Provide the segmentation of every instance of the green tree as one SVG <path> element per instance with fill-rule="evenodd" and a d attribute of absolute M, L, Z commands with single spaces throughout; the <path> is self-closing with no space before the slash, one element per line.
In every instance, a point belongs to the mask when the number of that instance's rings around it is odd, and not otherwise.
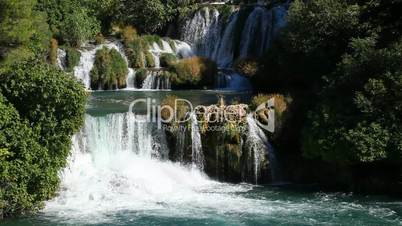
<path fill-rule="evenodd" d="M 352 53 L 344 56 L 328 85 L 324 88 L 322 100 L 316 110 L 310 111 L 310 121 L 304 134 L 304 151 L 309 156 L 318 156 L 330 161 L 351 162 L 371 162 L 381 160 L 401 160 L 402 152 L 401 138 L 402 122 L 400 118 L 402 114 L 402 57 L 400 53 L 402 49 L 402 41 L 387 48 L 380 49 L 376 48 L 376 40 L 371 38 L 356 39 L 351 42 Z"/>
<path fill-rule="evenodd" d="M 46 52 L 46 48 L 48 47 L 50 40 L 50 35 L 44 15 L 34 9 L 36 2 L 35 0 L 0 0 L 0 60 L 10 63 L 16 60 L 31 58 L 33 58 L 39 54 Z"/>
<path fill-rule="evenodd" d="M 168 17 L 166 9 L 164 5 L 160 0 L 122 0 L 121 8 L 122 14 L 120 20 L 131 24 L 142 32 L 151 33 L 155 32 L 166 24 Z"/>
<path fill-rule="evenodd" d="M 73 78 L 52 66 L 41 62 L 16 62 L 0 74 L 0 201 L 0 212 L 5 216 L 23 214 L 38 210 L 43 204 L 42 202 L 54 196 L 58 188 L 59 182 L 58 172 L 66 165 L 66 161 L 70 152 L 71 142 L 71 137 L 82 125 L 85 111 L 86 95 L 84 87 Z"/>
<path fill-rule="evenodd" d="M 94 10 L 85 6 L 86 1 L 70 0 L 39 0 L 39 4 L 37 5 L 37 9 L 46 13 L 47 15 L 47 21 L 54 36 L 58 38 L 59 40 L 67 43 L 73 46 L 79 46 L 84 42 L 92 38 L 95 38 L 96 34 L 100 32 L 101 29 L 99 20 L 97 19 Z"/>

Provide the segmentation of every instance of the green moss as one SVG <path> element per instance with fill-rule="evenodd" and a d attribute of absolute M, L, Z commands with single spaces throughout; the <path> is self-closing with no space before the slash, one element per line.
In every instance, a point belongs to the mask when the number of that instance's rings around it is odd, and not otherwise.
<path fill-rule="evenodd" d="M 69 47 L 68 47 L 65 49 L 66 53 L 66 71 L 68 72 L 72 72 L 74 69 L 74 67 L 78 66 L 78 65 L 80 61 L 81 53 L 77 50 L 73 48 Z"/>
<path fill-rule="evenodd" d="M 177 59 L 176 55 L 169 53 L 162 53 L 160 57 L 160 66 L 163 67 L 169 67 L 173 65 L 173 64 L 177 62 L 178 59 Z"/>
<path fill-rule="evenodd" d="M 126 81 L 128 72 L 128 68 L 127 64 L 124 59 L 118 51 L 114 49 L 109 50 L 109 49 L 105 47 L 97 51 L 94 66 L 90 73 L 91 77 L 91 88 L 96 90 L 97 88 L 107 89 L 126 88 Z"/>
<path fill-rule="evenodd" d="M 145 51 L 144 56 L 145 54 L 146 67 L 150 68 L 154 68 L 155 66 L 155 61 L 153 55 L 152 56 L 151 52 L 147 51 Z"/>

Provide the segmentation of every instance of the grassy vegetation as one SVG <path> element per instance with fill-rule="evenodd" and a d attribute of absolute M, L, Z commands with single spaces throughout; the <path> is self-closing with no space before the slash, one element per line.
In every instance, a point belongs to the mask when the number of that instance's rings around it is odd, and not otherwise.
<path fill-rule="evenodd" d="M 118 51 L 114 49 L 109 49 L 105 47 L 97 51 L 94 66 L 90 73 L 91 77 L 91 88 L 95 90 L 99 88 L 107 90 L 109 89 L 124 88 L 126 87 L 126 81 L 128 73 L 128 68 L 127 64 L 124 59 Z"/>

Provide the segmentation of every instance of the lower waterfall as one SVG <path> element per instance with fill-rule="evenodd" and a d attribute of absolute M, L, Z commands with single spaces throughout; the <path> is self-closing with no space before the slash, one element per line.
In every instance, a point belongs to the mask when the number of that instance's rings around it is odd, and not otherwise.
<path fill-rule="evenodd" d="M 61 174 L 61 190 L 56 198 L 46 203 L 45 213 L 50 216 L 67 219 L 74 219 L 74 224 L 80 224 L 89 220 L 93 223 L 106 223 L 111 220 L 110 215 L 122 211 L 149 211 L 161 214 L 164 210 L 167 215 L 174 214 L 185 215 L 194 208 L 208 209 L 208 211 L 215 209 L 221 211 L 222 207 L 228 212 L 245 211 L 255 212 L 254 208 L 247 208 L 255 205 L 255 200 L 233 196 L 232 193 L 246 191 L 252 188 L 247 185 L 231 185 L 210 180 L 198 169 L 169 161 L 166 145 L 163 135 L 158 133 L 152 124 L 143 121 L 146 116 L 138 117 L 131 113 L 124 113 L 95 117 L 87 115 L 84 128 L 73 137 L 73 147 L 68 167 Z M 238 206 L 239 200 L 243 207 Z"/>

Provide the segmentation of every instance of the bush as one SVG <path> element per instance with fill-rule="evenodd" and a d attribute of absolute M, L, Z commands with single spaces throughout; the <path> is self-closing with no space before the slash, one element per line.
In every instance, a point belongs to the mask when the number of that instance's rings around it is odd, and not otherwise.
<path fill-rule="evenodd" d="M 135 68 L 145 68 L 145 57 L 144 53 L 143 53 L 146 48 L 146 44 L 144 42 L 141 38 L 137 37 L 131 42 L 126 45 L 125 51 L 128 59 L 130 63 L 130 67 Z"/>
<path fill-rule="evenodd" d="M 128 73 L 128 67 L 126 62 L 119 52 L 114 49 L 109 49 L 105 47 L 97 51 L 96 53 L 94 66 L 90 73 L 91 77 L 91 88 L 95 90 L 99 88 L 109 90 L 107 89 L 126 88 L 126 81 Z"/>
<path fill-rule="evenodd" d="M 259 69 L 259 65 L 256 59 L 250 58 L 247 58 L 243 59 L 239 59 L 234 63 L 234 67 L 237 72 L 248 77 L 252 77 L 257 73 Z"/>
<path fill-rule="evenodd" d="M 74 67 L 78 66 L 78 65 L 80 61 L 81 54 L 77 49 L 69 47 L 68 47 L 65 49 L 66 53 L 66 71 L 69 72 L 73 72 L 74 68 Z"/>
<path fill-rule="evenodd" d="M 127 45 L 133 41 L 134 41 L 135 37 L 136 39 L 138 35 L 136 29 L 134 27 L 130 26 L 125 26 L 122 32 L 122 36 L 123 42 Z"/>
<path fill-rule="evenodd" d="M 58 55 L 57 57 L 58 47 L 58 43 L 56 39 L 51 39 L 49 54 L 49 60 L 52 65 L 56 65 L 57 63 L 57 59 Z"/>
<path fill-rule="evenodd" d="M 217 73 L 217 67 L 216 63 L 206 58 L 200 57 L 191 57 L 193 58 L 184 59 L 180 61 L 173 65 L 170 70 L 177 75 L 172 80 L 172 84 L 178 87 L 196 87 L 211 86 L 214 84 Z"/>
<path fill-rule="evenodd" d="M 157 65 L 155 65 L 155 61 L 153 55 L 152 56 L 151 52 L 147 51 L 145 51 L 145 56 L 146 66 L 149 68 L 153 68 Z"/>
<path fill-rule="evenodd" d="M 61 28 L 61 35 L 66 42 L 73 46 L 78 47 L 83 43 L 88 40 L 95 37 L 100 31 L 100 22 L 96 20 L 96 18 L 90 16 L 85 8 L 76 8 L 73 13 L 68 13 L 63 21 L 63 25 Z"/>
<path fill-rule="evenodd" d="M 167 20 L 167 12 L 164 4 L 159 0 L 148 0 L 144 1 L 144 0 L 139 1 L 123 0 L 121 6 L 123 7 L 118 11 L 122 13 L 121 14 L 119 19 L 129 24 L 133 24 L 137 28 L 138 28 L 140 32 L 151 33 L 155 32 L 166 24 Z"/>
<path fill-rule="evenodd" d="M 176 63 L 177 62 L 177 58 L 176 55 L 169 53 L 162 53 L 160 57 L 160 66 L 163 67 L 169 67 Z"/>
<path fill-rule="evenodd" d="M 83 124 L 85 111 L 86 95 L 84 87 L 72 77 L 66 74 L 52 66 L 38 62 L 30 63 L 16 63 L 7 71 L 0 74 L 0 185 L 0 212 L 5 216 L 28 213 L 37 210 L 43 206 L 42 202 L 54 196 L 58 188 L 59 182 L 58 172 L 66 165 L 71 146 L 71 137 Z"/>

